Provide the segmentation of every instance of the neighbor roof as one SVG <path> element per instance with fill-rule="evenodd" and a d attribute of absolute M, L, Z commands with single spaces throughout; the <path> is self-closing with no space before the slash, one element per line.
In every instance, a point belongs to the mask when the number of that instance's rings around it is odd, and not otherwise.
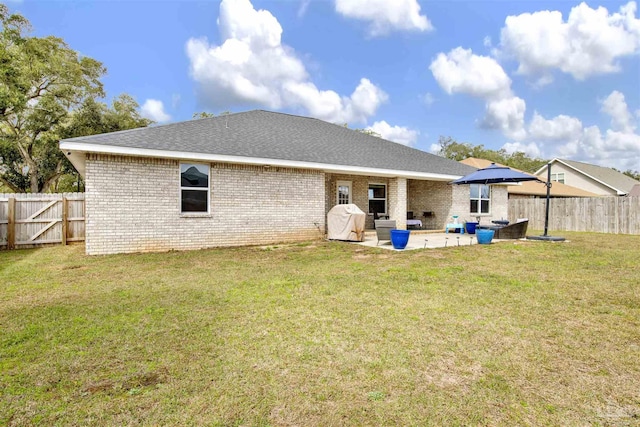
<path fill-rule="evenodd" d="M 628 194 L 636 184 L 640 184 L 640 182 L 611 168 L 569 160 L 555 158 L 550 162 L 552 163 L 556 162 L 561 163 L 574 170 L 593 179 L 614 190 L 620 195 Z M 545 171 L 547 166 L 545 165 L 536 172 L 537 176 L 543 171 Z"/>
<path fill-rule="evenodd" d="M 105 153 L 211 161 L 243 163 L 307 168 L 365 174 L 391 175 L 447 181 L 468 174 L 476 169 L 448 159 L 317 119 L 259 110 L 151 127 L 62 140 L 59 145 L 82 174 L 86 152 Z"/>
<path fill-rule="evenodd" d="M 547 189 L 544 182 L 529 181 L 520 183 L 520 185 L 511 185 L 506 187 L 509 194 L 513 194 L 535 196 L 546 196 Z M 550 195 L 553 197 L 599 197 L 599 195 L 574 187 L 557 182 L 553 182 L 551 188 Z M 478 168 L 484 168 L 490 166 L 492 162 L 488 160 L 476 158 L 467 158 L 459 162 Z M 521 172 L 528 173 L 514 168 L 510 168 Z M 540 177 L 539 179 L 546 181 L 546 178 Z"/>

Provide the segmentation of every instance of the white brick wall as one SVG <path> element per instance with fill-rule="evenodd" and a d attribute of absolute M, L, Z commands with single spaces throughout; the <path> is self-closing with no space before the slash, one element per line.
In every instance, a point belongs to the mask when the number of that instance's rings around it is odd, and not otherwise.
<path fill-rule="evenodd" d="M 413 211 L 416 218 L 426 220 L 420 217 L 424 211 L 430 211 L 434 213 L 433 217 L 427 218 L 425 226 L 431 229 L 443 229 L 447 223 L 451 222 L 453 215 L 459 215 L 459 222 L 468 221 L 475 221 L 476 214 L 470 213 L 470 197 L 468 185 L 450 185 L 444 182 L 408 180 L 408 210 Z M 491 202 L 489 215 L 482 215 L 482 224 L 490 224 L 491 220 L 496 219 L 507 218 L 508 208 L 508 197 L 506 186 L 491 186 Z"/>
<path fill-rule="evenodd" d="M 396 219 L 396 229 L 406 230 L 407 195 L 407 180 L 404 178 L 396 178 L 394 179 L 389 179 L 388 191 L 389 219 Z"/>
<path fill-rule="evenodd" d="M 180 202 L 179 162 L 175 160 L 143 158 L 89 154 L 86 163 L 86 254 L 99 254 L 191 249 L 221 246 L 234 246 L 307 240 L 320 238 L 325 227 L 325 179 L 323 172 L 272 167 L 267 169 L 255 166 L 212 164 L 210 171 L 210 215 L 180 215 Z"/>

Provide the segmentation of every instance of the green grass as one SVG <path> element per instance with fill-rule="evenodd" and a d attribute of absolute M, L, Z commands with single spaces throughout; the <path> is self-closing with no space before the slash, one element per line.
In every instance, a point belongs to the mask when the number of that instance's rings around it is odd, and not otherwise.
<path fill-rule="evenodd" d="M 319 243 L 248 248 L 93 257 L 83 256 L 83 246 L 56 247 L 0 253 L 0 425 L 211 425 L 215 426 L 350 425 L 640 425 L 640 237 L 565 232 L 570 243 L 521 242 L 396 253 L 341 243 Z"/>

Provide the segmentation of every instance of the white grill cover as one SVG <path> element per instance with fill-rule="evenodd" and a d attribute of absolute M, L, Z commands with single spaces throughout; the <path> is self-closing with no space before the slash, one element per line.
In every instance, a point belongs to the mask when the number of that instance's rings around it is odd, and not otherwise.
<path fill-rule="evenodd" d="M 354 204 L 335 205 L 328 213 L 327 218 L 327 225 L 328 239 L 335 240 L 360 241 L 364 241 L 364 231 L 366 214 Z"/>

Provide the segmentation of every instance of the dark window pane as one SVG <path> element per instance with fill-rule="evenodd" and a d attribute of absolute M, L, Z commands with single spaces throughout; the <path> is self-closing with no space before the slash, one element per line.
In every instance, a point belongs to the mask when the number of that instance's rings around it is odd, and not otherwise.
<path fill-rule="evenodd" d="M 386 198 L 386 187 L 383 185 L 372 184 L 370 185 L 369 186 L 369 199 L 382 199 Z"/>
<path fill-rule="evenodd" d="M 208 199 L 207 201 L 208 191 L 188 190 L 182 190 L 182 202 L 181 206 L 182 212 L 208 212 Z"/>
<path fill-rule="evenodd" d="M 478 213 L 478 200 L 471 200 L 470 203 L 470 212 L 473 213 Z"/>
<path fill-rule="evenodd" d="M 338 187 L 338 203 L 339 205 L 344 204 L 349 204 L 349 193 L 350 187 L 341 185 L 339 186 Z"/>
<path fill-rule="evenodd" d="M 370 200 L 369 203 L 369 213 L 373 213 L 375 212 L 379 214 L 385 213 L 386 211 L 385 201 L 383 200 Z"/>
<path fill-rule="evenodd" d="M 206 188 L 209 186 L 208 179 L 208 167 L 203 165 L 197 165 L 181 164 L 181 187 L 195 187 Z"/>
<path fill-rule="evenodd" d="M 481 203 L 481 213 L 489 213 L 489 201 L 487 200 L 482 200 Z"/>

